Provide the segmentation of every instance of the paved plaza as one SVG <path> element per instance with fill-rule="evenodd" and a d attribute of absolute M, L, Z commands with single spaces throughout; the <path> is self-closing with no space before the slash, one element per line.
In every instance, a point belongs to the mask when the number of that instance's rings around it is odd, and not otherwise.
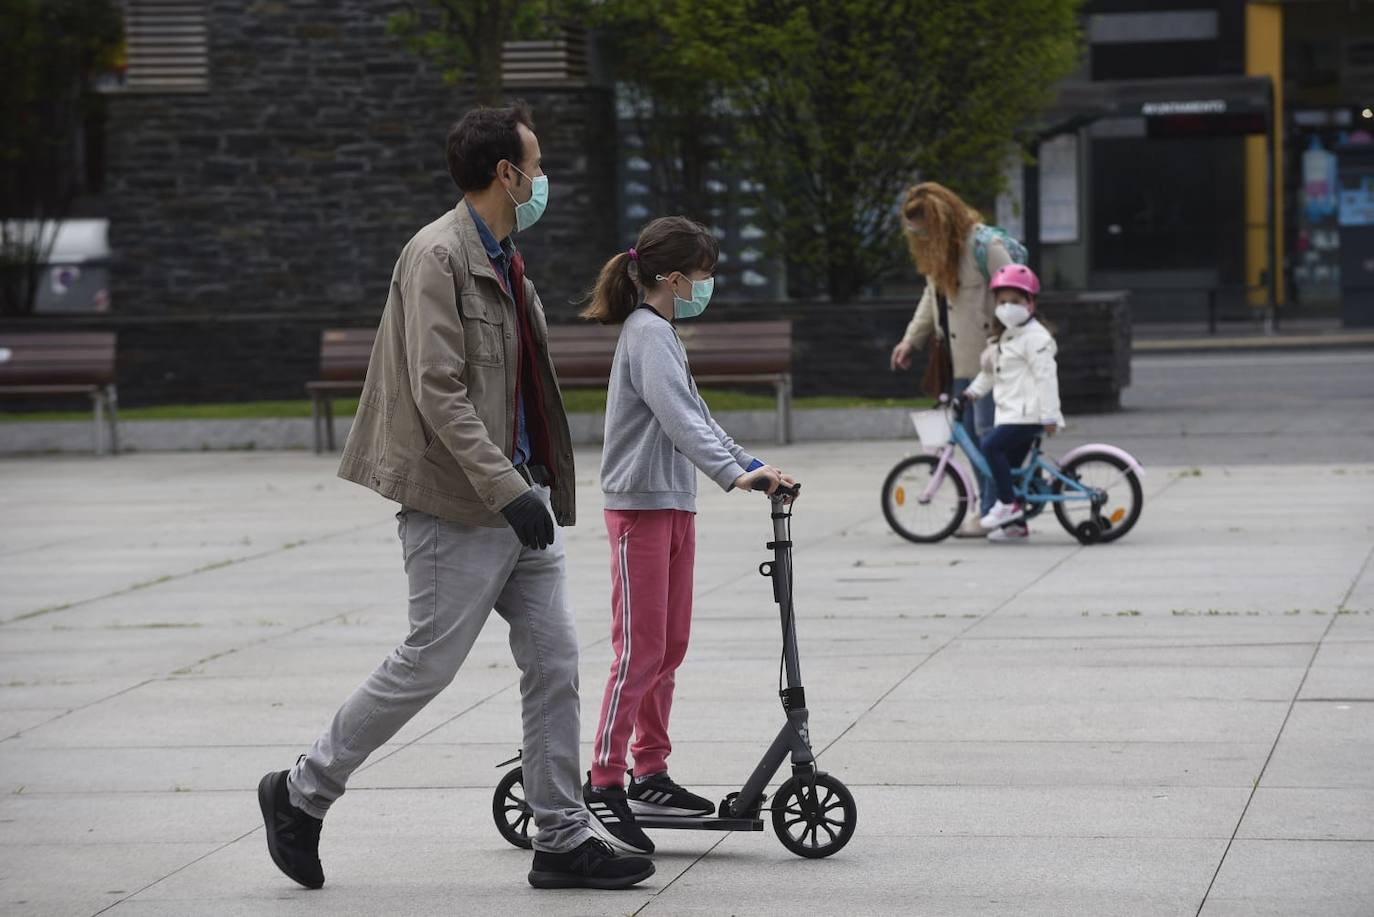
<path fill-rule="evenodd" d="M 858 829 L 849 847 L 827 861 L 794 858 L 771 834 L 656 833 L 658 874 L 631 892 L 537 892 L 525 883 L 530 854 L 505 845 L 491 824 L 491 790 L 519 741 L 517 678 L 500 618 L 493 617 L 456 682 L 364 766 L 323 827 L 324 889 L 306 892 L 279 874 L 266 855 L 254 790 L 263 772 L 291 765 L 349 692 L 404 634 L 404 574 L 389 504 L 333 476 L 335 459 L 298 453 L 38 457 L 0 460 L 0 911 L 7 915 L 871 915 L 1203 915 L 1207 917 L 1367 917 L 1374 912 L 1374 353 L 1139 359 L 1126 413 L 1078 420 L 1054 449 L 1097 437 L 1120 443 L 1147 462 L 1145 516 L 1120 544 L 1082 548 L 1050 520 L 1036 520 L 1032 544 L 1006 548 L 968 540 L 916 547 L 890 534 L 877 508 L 882 475 L 915 444 L 851 442 L 756 448 L 806 483 L 794 520 L 801 661 L 821 767 L 847 782 L 858 800 Z M 693 647 L 677 682 L 675 778 L 715 799 L 738 787 L 779 725 L 777 612 L 757 567 L 771 532 L 763 499 L 702 489 Z M 585 741 L 610 661 L 607 563 L 594 451 L 578 453 L 580 526 L 565 532 L 582 652 Z"/>

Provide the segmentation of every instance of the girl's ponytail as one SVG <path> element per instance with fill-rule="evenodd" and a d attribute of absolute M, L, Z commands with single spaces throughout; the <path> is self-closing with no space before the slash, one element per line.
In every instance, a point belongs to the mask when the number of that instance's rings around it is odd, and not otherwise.
<path fill-rule="evenodd" d="M 583 319 L 597 321 L 603 324 L 618 324 L 624 322 L 639 304 L 639 291 L 631 273 L 632 261 L 628 253 L 622 252 L 608 260 L 601 270 L 591 295 L 590 302 L 580 314 Z"/>
<path fill-rule="evenodd" d="M 714 270 L 719 256 L 718 242 L 705 226 L 684 217 L 675 216 L 655 219 L 642 230 L 634 247 L 611 258 L 603 267 L 589 297 L 590 303 L 581 313 L 582 318 L 608 324 L 622 324 L 640 304 L 643 291 L 658 287 L 658 277 L 675 271 Z"/>

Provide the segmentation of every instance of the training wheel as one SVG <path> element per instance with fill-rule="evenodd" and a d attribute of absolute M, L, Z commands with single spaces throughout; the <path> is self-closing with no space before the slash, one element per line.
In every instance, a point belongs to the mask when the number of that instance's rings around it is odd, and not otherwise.
<path fill-rule="evenodd" d="M 1077 540 L 1084 545 L 1091 545 L 1096 543 L 1101 539 L 1102 533 L 1102 526 L 1098 523 L 1092 520 L 1085 520 L 1075 527 L 1074 534 Z"/>
<path fill-rule="evenodd" d="M 530 830 L 533 814 L 524 794 L 522 768 L 517 766 L 505 774 L 495 789 L 492 804 L 492 814 L 498 830 L 503 838 L 512 845 L 524 849 L 532 849 Z"/>
<path fill-rule="evenodd" d="M 852 794 L 840 780 L 826 773 L 790 777 L 780 788 L 772 803 L 772 822 L 774 830 L 782 844 L 793 853 L 806 858 L 823 858 L 838 852 L 848 843 L 854 831 L 857 817 L 856 805 Z"/>

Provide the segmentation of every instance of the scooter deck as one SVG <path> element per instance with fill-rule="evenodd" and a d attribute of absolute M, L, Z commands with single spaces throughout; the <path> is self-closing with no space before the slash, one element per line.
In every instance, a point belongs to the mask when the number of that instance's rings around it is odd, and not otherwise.
<path fill-rule="evenodd" d="M 764 821 L 759 819 L 708 817 L 635 815 L 635 822 L 641 829 L 656 829 L 660 828 L 673 829 L 730 831 L 763 831 Z"/>

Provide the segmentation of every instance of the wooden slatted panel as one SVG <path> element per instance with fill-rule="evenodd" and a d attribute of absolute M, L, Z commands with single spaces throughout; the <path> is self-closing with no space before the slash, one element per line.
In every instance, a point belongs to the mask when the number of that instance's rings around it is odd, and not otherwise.
<path fill-rule="evenodd" d="M 586 84 L 588 77 L 588 56 L 585 30 L 571 26 L 559 37 L 547 40 L 506 42 L 503 51 L 503 82 L 508 86 L 531 85 L 557 85 L 580 86 Z"/>
<path fill-rule="evenodd" d="M 329 329 L 322 332 L 320 352 L 320 376 L 322 380 L 343 382 L 364 381 L 376 333 L 376 328 L 357 329 Z"/>
<path fill-rule="evenodd" d="M 0 386 L 79 385 L 101 386 L 115 383 L 116 335 L 111 332 L 74 332 L 70 333 L 0 334 Z"/>
<path fill-rule="evenodd" d="M 781 374 L 792 372 L 792 324 L 789 320 L 764 322 L 700 323 L 678 325 L 696 376 L 739 376 Z M 549 351 L 560 379 L 608 380 L 619 332 L 616 326 L 588 325 L 558 325 L 549 330 Z M 362 381 L 365 376 L 376 332 L 370 329 L 330 329 L 321 333 L 320 380 L 340 382 Z"/>
<path fill-rule="evenodd" d="M 766 322 L 682 323 L 677 327 L 687 349 L 693 373 L 698 376 L 740 374 L 781 374 L 790 372 L 792 360 L 792 325 L 790 321 L 770 321 Z"/>
<path fill-rule="evenodd" d="M 608 380 L 611 364 L 620 330 L 618 326 L 587 325 L 553 326 L 549 331 L 549 352 L 559 378 Z"/>
<path fill-rule="evenodd" d="M 203 92 L 208 90 L 209 64 L 205 2 L 188 2 L 184 0 L 125 0 L 127 63 L 125 89 L 137 92 Z"/>

